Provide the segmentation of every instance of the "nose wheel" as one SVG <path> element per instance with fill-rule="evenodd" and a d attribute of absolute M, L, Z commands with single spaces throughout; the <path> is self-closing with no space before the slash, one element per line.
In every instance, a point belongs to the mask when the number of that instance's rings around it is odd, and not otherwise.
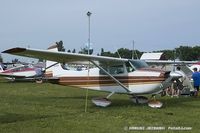
<path fill-rule="evenodd" d="M 148 105 L 149 107 L 156 108 L 161 108 L 163 105 L 163 103 L 157 100 L 156 99 L 154 94 L 151 99 L 150 101 L 149 99 Z"/>

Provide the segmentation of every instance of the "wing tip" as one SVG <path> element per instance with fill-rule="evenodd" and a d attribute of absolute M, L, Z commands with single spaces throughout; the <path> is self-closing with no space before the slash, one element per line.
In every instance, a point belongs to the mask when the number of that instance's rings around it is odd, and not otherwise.
<path fill-rule="evenodd" d="M 1 53 L 7 53 L 11 54 L 14 53 L 18 53 L 22 52 L 26 50 L 25 48 L 21 48 L 17 47 L 18 48 L 12 48 L 4 51 Z"/>

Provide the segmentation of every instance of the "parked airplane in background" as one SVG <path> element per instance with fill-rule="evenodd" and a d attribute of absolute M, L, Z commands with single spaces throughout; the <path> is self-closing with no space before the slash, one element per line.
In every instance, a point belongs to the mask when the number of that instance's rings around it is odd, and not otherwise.
<path fill-rule="evenodd" d="M 138 103 L 148 102 L 147 98 L 140 95 L 152 94 L 153 96 L 161 92 L 165 89 L 171 85 L 172 81 L 177 79 L 182 76 L 178 73 L 156 69 L 149 68 L 145 61 L 139 60 L 133 60 L 122 58 L 118 58 L 90 55 L 80 54 L 74 53 L 58 52 L 57 47 L 59 46 L 55 45 L 49 48 L 49 50 L 42 50 L 26 48 L 13 48 L 5 51 L 2 53 L 8 53 L 10 54 L 42 59 L 51 60 L 47 62 L 46 75 L 50 77 L 49 79 L 59 84 L 94 90 L 111 92 L 107 97 L 103 98 L 92 99 L 92 101 L 95 105 L 104 107 L 109 105 L 112 103 L 109 99 L 110 96 L 116 93 L 120 93 L 130 95 L 132 96 L 132 100 Z M 87 68 L 80 71 L 68 69 L 64 69 L 60 63 L 66 63 L 75 62 L 77 61 L 87 61 L 91 63 L 94 67 L 87 66 Z M 147 104 L 152 107 L 161 107 L 162 103 L 158 101 L 152 101 Z"/>
<path fill-rule="evenodd" d="M 193 72 L 193 69 L 196 68 L 198 69 L 196 70 L 200 72 L 200 62 L 198 62 L 194 64 L 189 67 Z"/>
<path fill-rule="evenodd" d="M 34 80 L 39 79 L 42 75 L 42 70 L 40 68 L 36 68 L 32 66 L 28 65 L 22 65 L 10 68 L 11 69 L 4 70 L 2 66 L 0 64 L 0 76 L 10 80 L 13 81 L 30 80 Z"/>

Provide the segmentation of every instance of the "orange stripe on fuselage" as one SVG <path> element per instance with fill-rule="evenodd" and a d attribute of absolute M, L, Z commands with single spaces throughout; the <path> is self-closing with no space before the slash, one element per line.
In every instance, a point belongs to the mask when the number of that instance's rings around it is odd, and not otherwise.
<path fill-rule="evenodd" d="M 76 86 L 83 85 L 107 85 L 111 84 L 116 85 L 115 81 L 113 81 L 110 77 L 104 76 L 105 77 L 100 76 L 102 77 L 63 77 L 59 78 L 58 83 L 64 85 Z M 122 83 L 125 84 L 141 84 L 146 83 L 144 84 L 151 83 L 156 82 L 156 83 L 164 81 L 166 79 L 163 77 L 152 77 L 144 76 L 146 77 L 141 77 L 129 76 L 131 77 L 125 76 L 117 76 L 119 77 L 114 77 Z"/>

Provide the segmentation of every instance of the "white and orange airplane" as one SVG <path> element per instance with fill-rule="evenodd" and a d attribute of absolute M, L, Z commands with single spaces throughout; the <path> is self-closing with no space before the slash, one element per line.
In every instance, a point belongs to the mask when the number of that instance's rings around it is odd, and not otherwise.
<path fill-rule="evenodd" d="M 147 98 L 142 96 L 143 95 L 150 94 L 155 95 L 161 92 L 165 89 L 171 85 L 172 81 L 177 79 L 181 77 L 179 73 L 149 68 L 145 61 L 139 60 L 134 60 L 122 58 L 117 58 L 82 54 L 61 52 L 57 50 L 57 45 L 53 45 L 48 50 L 44 50 L 25 48 L 14 48 L 1 52 L 16 55 L 44 59 L 52 61 L 47 61 L 47 65 L 46 74 L 52 81 L 62 85 L 72 86 L 87 89 L 110 92 L 108 96 L 104 98 L 92 99 L 92 102 L 96 105 L 105 107 L 111 104 L 111 102 L 109 99 L 110 96 L 116 93 L 126 94 L 132 96 L 132 100 L 138 103 L 149 102 Z M 64 69 L 60 63 L 65 63 L 76 62 L 78 61 L 86 61 L 91 63 L 87 68 L 82 70 L 77 70 L 68 68 Z M 149 106 L 154 107 L 162 107 L 162 103 L 158 101 L 154 101 L 148 103 Z M 90 67 L 91 64 L 96 67 Z"/>

